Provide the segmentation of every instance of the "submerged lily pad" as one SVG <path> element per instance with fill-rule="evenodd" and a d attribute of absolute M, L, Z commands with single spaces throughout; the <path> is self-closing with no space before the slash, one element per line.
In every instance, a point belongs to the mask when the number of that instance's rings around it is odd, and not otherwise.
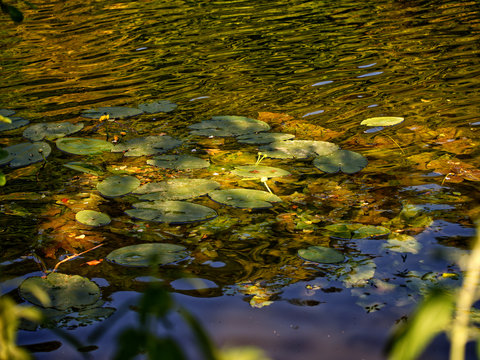
<path fill-rule="evenodd" d="M 14 110 L 6 109 L 0 109 L 0 116 L 9 117 L 15 114 L 15 111 Z"/>
<path fill-rule="evenodd" d="M 120 265 L 129 266 L 146 267 L 150 265 L 164 265 L 180 261 L 184 259 L 188 256 L 188 252 L 185 247 L 178 245 L 166 243 L 147 243 L 145 244 L 141 244 L 128 246 L 117 249 L 108 254 L 106 258 L 109 261 Z"/>
<path fill-rule="evenodd" d="M 88 118 L 95 119 L 99 119 L 105 115 L 109 115 L 109 119 L 122 119 L 140 115 L 144 112 L 142 110 L 135 108 L 123 107 L 117 106 L 115 107 L 101 107 L 94 109 L 87 110 L 81 113 L 81 116 Z"/>
<path fill-rule="evenodd" d="M 141 202 L 133 204 L 134 209 L 127 210 L 126 213 L 135 218 L 143 220 L 175 224 L 181 224 L 193 222 L 209 220 L 215 218 L 218 214 L 212 209 L 205 206 L 184 201 L 154 201 L 152 202 Z"/>
<path fill-rule="evenodd" d="M 104 171 L 100 167 L 82 162 L 70 162 L 66 164 L 64 164 L 64 166 L 77 171 L 90 174 L 95 176 L 99 176 L 103 174 Z"/>
<path fill-rule="evenodd" d="M 232 170 L 231 173 L 238 176 L 250 178 L 269 178 L 287 176 L 291 174 L 287 171 L 279 168 L 267 166 L 259 165 L 247 165 L 245 166 L 239 166 Z"/>
<path fill-rule="evenodd" d="M 76 132 L 80 131 L 84 127 L 83 123 L 74 124 L 67 122 L 61 123 L 48 123 L 34 124 L 24 130 L 23 135 L 26 138 L 32 141 L 39 141 L 44 139 L 51 140 L 57 139 Z"/>
<path fill-rule="evenodd" d="M 363 239 L 372 238 L 383 237 L 389 234 L 390 230 L 384 227 L 380 226 L 357 224 L 334 224 L 325 226 L 325 228 L 329 233 L 330 236 L 334 238 L 345 239 Z"/>
<path fill-rule="evenodd" d="M 291 159 L 295 158 L 300 159 L 306 159 L 326 155 L 338 150 L 339 148 L 336 144 L 324 141 L 304 140 L 290 140 L 286 141 L 278 141 L 259 147 L 262 154 L 268 157 L 284 159 Z"/>
<path fill-rule="evenodd" d="M 29 124 L 29 120 L 24 119 L 19 117 L 10 117 L 11 122 L 10 123 L 4 122 L 0 122 L 0 131 L 6 131 L 16 129 L 25 126 Z"/>
<path fill-rule="evenodd" d="M 208 196 L 213 200 L 219 203 L 239 208 L 245 208 L 256 209 L 273 207 L 271 203 L 283 201 L 277 196 L 265 191 L 250 189 L 230 189 L 228 190 L 216 190 L 208 193 Z"/>
<path fill-rule="evenodd" d="M 101 226 L 108 225 L 111 221 L 110 217 L 107 214 L 100 212 L 92 210 L 82 210 L 77 213 L 75 217 L 78 222 L 85 225 L 92 226 Z"/>
<path fill-rule="evenodd" d="M 27 301 L 39 306 L 61 310 L 65 310 L 71 308 L 83 308 L 97 302 L 100 297 L 100 289 L 95 283 L 84 277 L 77 275 L 68 275 L 54 272 L 45 277 L 32 277 L 28 278 L 22 282 L 19 288 L 20 296 Z M 43 293 L 48 295 L 49 301 L 45 302 L 38 298 L 35 294 Z"/>
<path fill-rule="evenodd" d="M 194 156 L 188 155 L 160 155 L 147 160 L 147 164 L 163 168 L 173 169 L 180 170 L 195 169 L 206 168 L 210 166 L 210 162 L 206 160 Z"/>
<path fill-rule="evenodd" d="M 124 152 L 124 156 L 146 156 L 163 153 L 176 147 L 182 144 L 182 142 L 169 136 L 165 135 L 166 136 L 150 136 L 131 139 L 123 143 L 117 145 L 112 148 L 112 152 Z"/>
<path fill-rule="evenodd" d="M 182 200 L 189 199 L 204 195 L 211 191 L 218 189 L 221 185 L 219 183 L 213 180 L 205 179 L 172 179 L 165 181 L 148 183 L 139 187 L 135 191 L 136 194 L 145 194 L 139 198 L 143 200 Z"/>
<path fill-rule="evenodd" d="M 101 153 L 107 151 L 111 151 L 113 144 L 104 140 L 88 138 L 72 137 L 67 138 L 61 138 L 56 140 L 56 144 L 59 149 L 63 151 L 71 154 L 82 155 L 92 155 Z"/>
<path fill-rule="evenodd" d="M 173 111 L 179 106 L 169 100 L 158 100 L 158 101 L 147 103 L 142 104 L 138 106 L 138 108 L 146 113 L 150 114 L 163 112 L 167 113 Z"/>
<path fill-rule="evenodd" d="M 0 159 L 0 165 L 7 164 L 7 162 L 13 168 L 26 166 L 43 160 L 50 155 L 51 149 L 49 145 L 45 142 L 36 142 L 32 143 L 28 142 L 10 146 L 3 149 L 3 150 L 8 152 L 8 156 Z"/>
<path fill-rule="evenodd" d="M 242 135 L 236 138 L 240 143 L 255 144 L 266 144 L 271 143 L 277 141 L 282 141 L 294 139 L 295 135 L 283 133 L 279 133 L 261 132 L 263 133 L 258 133 Z"/>
<path fill-rule="evenodd" d="M 298 250 L 298 255 L 302 258 L 306 260 L 321 263 L 329 264 L 342 262 L 345 258 L 343 254 L 336 250 L 332 248 L 320 246 L 310 246 L 309 248 L 303 249 Z"/>
<path fill-rule="evenodd" d="M 327 173 L 335 173 L 341 171 L 348 174 L 352 174 L 361 170 L 368 164 L 368 160 L 362 155 L 358 153 L 352 151 L 346 150 L 338 150 L 334 152 L 326 155 L 316 157 L 313 162 L 313 165 L 318 168 L 318 169 Z"/>
<path fill-rule="evenodd" d="M 374 118 L 369 118 L 362 121 L 360 125 L 373 126 L 392 126 L 400 123 L 404 121 L 404 117 L 372 117 Z"/>
<path fill-rule="evenodd" d="M 125 175 L 115 175 L 107 178 L 98 184 L 97 185 L 97 189 L 103 196 L 108 197 L 116 197 L 125 195 L 131 192 L 137 188 L 140 184 L 140 180 L 133 176 Z"/>
<path fill-rule="evenodd" d="M 235 136 L 264 131 L 268 131 L 270 127 L 267 123 L 247 117 L 237 116 L 214 116 L 209 120 L 205 120 L 199 123 L 193 124 L 189 126 L 192 135 L 209 136 L 217 136 L 222 137 L 231 136 Z"/>

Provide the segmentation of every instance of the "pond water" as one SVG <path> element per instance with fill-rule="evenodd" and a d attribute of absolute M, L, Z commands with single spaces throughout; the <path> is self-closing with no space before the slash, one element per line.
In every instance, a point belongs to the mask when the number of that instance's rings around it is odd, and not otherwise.
<path fill-rule="evenodd" d="M 458 287 L 461 283 L 461 259 L 467 254 L 479 212 L 480 5 L 477 1 L 276 1 L 50 1 L 34 2 L 35 8 L 21 7 L 27 19 L 21 24 L 2 22 L 0 108 L 15 110 L 17 115 L 30 121 L 29 125 L 0 133 L 1 148 L 24 142 L 23 131 L 34 123 L 83 122 L 84 128 L 70 137 L 103 139 L 120 144 L 137 137 L 153 135 L 171 136 L 184 143 L 166 154 L 191 154 L 211 162 L 207 169 L 173 170 L 146 165 L 149 157 L 110 152 L 99 155 L 73 155 L 61 151 L 48 139 L 52 151 L 47 160 L 16 168 L 2 166 L 7 182 L 0 190 L 0 277 L 2 290 L 21 302 L 17 289 L 25 278 L 42 275 L 41 266 L 51 269 L 68 255 L 103 245 L 57 267 L 60 273 L 85 276 L 99 285 L 104 308 L 117 310 L 136 301 L 148 282 L 162 281 L 177 301 L 198 317 L 218 346 L 257 345 L 273 359 L 384 359 L 383 348 L 393 326 L 409 315 L 429 285 L 445 282 Z M 321 172 L 310 160 L 264 158 L 260 164 L 285 169 L 292 175 L 270 179 L 265 183 L 282 201 L 266 209 L 240 209 L 218 203 L 203 195 L 190 201 L 213 208 L 219 216 L 213 220 L 173 225 L 132 218 L 125 213 L 139 196 L 102 197 L 96 185 L 113 174 L 136 176 L 142 184 L 177 178 L 215 179 L 223 189 L 239 187 L 266 191 L 262 181 L 243 179 L 229 172 L 237 166 L 255 164 L 258 146 L 238 142 L 234 137 L 193 136 L 188 126 L 218 115 L 237 115 L 265 121 L 276 132 L 292 134 L 298 140 L 327 141 L 367 157 L 369 165 L 354 174 Z M 104 260 L 111 251 L 125 246 L 150 242 L 179 244 L 188 250 L 188 258 L 159 267 L 153 276 L 146 268 L 124 266 Z M 178 105 L 173 111 L 103 122 L 80 116 L 87 109 L 117 106 L 133 107 L 163 99 Z M 60 341 L 62 346 L 48 346 L 34 355 L 39 359 L 81 358 L 74 348 L 49 330 L 19 331 L 20 344 Z M 111 358 L 120 329 L 135 323 L 135 312 L 129 311 L 113 324 L 89 354 L 95 359 Z M 56 324 L 83 342 L 101 324 L 110 324 L 103 316 L 78 318 L 73 313 Z M 327 264 L 304 260 L 297 252 L 314 245 L 335 248 L 346 257 L 340 262 Z M 113 220 L 101 228 L 76 223 L 75 214 L 86 209 L 104 212 Z M 386 228 L 389 234 L 376 235 L 332 230 L 334 224 L 360 224 Z M 367 127 L 359 123 L 373 117 L 404 117 L 404 122 L 385 128 Z M 188 329 L 178 325 L 173 331 L 193 359 L 198 358 Z M 422 359 L 447 359 L 447 341 L 440 337 Z M 83 161 L 101 169 L 97 176 L 62 166 L 73 161 Z"/>

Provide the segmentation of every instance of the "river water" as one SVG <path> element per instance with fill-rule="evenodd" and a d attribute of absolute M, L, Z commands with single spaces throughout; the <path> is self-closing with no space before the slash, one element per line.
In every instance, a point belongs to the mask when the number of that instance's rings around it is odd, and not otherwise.
<path fill-rule="evenodd" d="M 120 127 L 128 136 L 163 133 L 189 140 L 187 126 L 215 115 L 240 115 L 263 120 L 302 139 L 330 141 L 368 157 L 369 165 L 357 174 L 324 174 L 303 162 L 282 163 L 267 159 L 266 165 L 286 167 L 294 174 L 293 180 L 269 183 L 288 205 L 268 211 L 217 211 L 240 221 L 223 231 L 208 233 L 192 225 L 174 226 L 128 222 L 123 214 L 125 203 L 107 200 L 99 206 L 112 211 L 113 225 L 90 236 L 100 237 L 106 245 L 60 267 L 63 273 L 83 275 L 99 284 L 107 307 L 116 308 L 137 298 L 147 279 L 146 272 L 120 269 L 106 262 L 88 267 L 84 262 L 105 257 L 111 249 L 139 242 L 160 241 L 181 243 L 193 253 L 190 262 L 169 268 L 159 274 L 178 302 L 197 316 L 219 346 L 257 345 L 273 359 L 384 359 L 383 348 L 393 326 L 412 312 L 426 284 L 435 283 L 445 274 L 462 274 L 456 260 L 467 252 L 480 209 L 478 137 L 480 93 L 480 4 L 476 1 L 275 1 L 173 1 L 47 1 L 20 6 L 26 20 L 17 25 L 3 17 L 0 45 L 0 108 L 12 109 L 32 123 L 63 121 L 92 123 L 89 135 L 105 136 L 101 127 L 95 135 L 93 121 L 80 117 L 81 111 L 104 106 L 131 106 L 166 98 L 179 106 L 175 111 L 141 121 L 122 120 Z M 82 229 L 63 227 L 48 217 L 59 218 L 61 205 L 95 192 L 95 179 L 83 178 L 60 166 L 71 159 L 56 150 L 43 170 L 36 164 L 19 171 L 3 167 L 8 183 L 1 189 L 2 218 L 0 270 L 3 292 L 14 296 L 23 278 L 41 275 L 31 254 L 39 235 L 51 228 L 81 236 Z M 387 226 L 394 233 L 411 236 L 401 244 L 383 239 L 337 239 L 326 236 L 323 226 L 340 222 Z M 200 140 L 195 150 L 204 151 L 219 171 L 242 161 L 243 153 L 257 154 L 231 140 Z M 350 258 L 344 265 L 328 266 L 305 261 L 297 256 L 297 249 L 312 245 L 329 245 L 343 250 Z M 111 358 L 118 329 L 135 322 L 134 312 L 126 314 L 89 354 L 95 359 Z M 38 246 L 36 252 L 51 269 L 58 260 L 86 245 L 62 242 Z M 363 119 L 381 116 L 405 117 L 401 124 L 380 131 L 359 125 Z M 44 329 L 20 332 L 20 344 L 57 341 L 57 336 Z M 34 354 L 39 359 L 81 358 L 66 342 L 60 348 Z M 421 359 L 447 359 L 447 342 L 441 337 Z M 65 326 L 75 336 L 83 340 L 99 321 Z M 1 147 L 21 142 L 22 129 L 0 133 Z M 138 162 L 106 158 L 107 167 L 142 169 Z M 197 358 L 186 328 L 176 330 L 193 360 Z M 187 274 L 204 282 L 200 290 L 181 277 Z M 19 198 L 19 193 L 45 195 L 47 201 Z M 233 184 L 222 173 L 224 184 Z"/>

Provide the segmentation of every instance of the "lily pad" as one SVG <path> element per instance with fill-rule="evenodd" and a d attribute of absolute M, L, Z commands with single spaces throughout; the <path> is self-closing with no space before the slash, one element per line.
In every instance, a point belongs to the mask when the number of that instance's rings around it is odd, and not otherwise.
<path fill-rule="evenodd" d="M 184 201 L 156 201 L 152 202 L 141 202 L 131 205 L 135 208 L 125 211 L 128 215 L 138 219 L 173 224 L 183 224 L 193 222 L 210 220 L 217 216 L 215 210 L 205 206 Z"/>
<path fill-rule="evenodd" d="M 164 265 L 180 261 L 184 259 L 188 256 L 188 252 L 185 247 L 179 245 L 164 243 L 147 243 L 128 246 L 117 249 L 108 254 L 106 258 L 109 261 L 116 264 L 127 266 L 146 267 L 150 265 Z"/>
<path fill-rule="evenodd" d="M 28 142 L 10 146 L 3 149 L 3 150 L 8 152 L 8 156 L 1 159 L 0 161 L 0 165 L 7 164 L 7 162 L 13 168 L 26 166 L 36 162 L 42 161 L 51 154 L 51 149 L 49 145 L 45 142 L 36 142 L 32 143 Z"/>
<path fill-rule="evenodd" d="M 247 165 L 245 166 L 239 166 L 232 170 L 231 173 L 238 176 L 249 178 L 269 178 L 287 176 L 291 174 L 287 171 L 279 168 L 267 166 L 259 165 Z"/>
<path fill-rule="evenodd" d="M 303 249 L 298 250 L 298 255 L 302 258 L 306 260 L 321 263 L 329 264 L 342 262 L 345 258 L 343 254 L 336 250 L 332 248 L 320 246 L 310 246 L 309 248 Z"/>
<path fill-rule="evenodd" d="M 71 154 L 82 155 L 90 155 L 99 154 L 106 151 L 111 151 L 113 144 L 104 140 L 88 138 L 72 137 L 62 138 L 56 140 L 56 144 L 59 149 L 63 151 Z"/>
<path fill-rule="evenodd" d="M 283 201 L 277 196 L 265 191 L 249 189 L 230 189 L 228 190 L 216 190 L 208 193 L 208 196 L 213 200 L 219 203 L 239 208 L 245 208 L 256 209 L 273 207 L 271 203 Z"/>
<path fill-rule="evenodd" d="M 174 110 L 179 106 L 169 100 L 158 100 L 158 101 L 147 103 L 142 104 L 138 106 L 138 108 L 146 113 L 150 114 L 163 112 L 166 113 L 170 112 Z"/>
<path fill-rule="evenodd" d="M 92 210 L 82 210 L 77 213 L 75 217 L 78 222 L 85 225 L 92 226 L 101 226 L 108 225 L 111 221 L 110 217 L 107 214 L 100 212 Z"/>
<path fill-rule="evenodd" d="M 242 135 L 236 138 L 240 143 L 255 144 L 266 144 L 271 143 L 277 141 L 282 141 L 294 139 L 296 135 L 281 133 L 261 132 L 263 133 L 257 133 Z"/>
<path fill-rule="evenodd" d="M 9 123 L 4 122 L 0 122 L 0 131 L 6 131 L 15 129 L 28 125 L 30 121 L 19 117 L 10 117 L 11 122 Z"/>
<path fill-rule="evenodd" d="M 39 141 L 45 139 L 50 140 L 54 140 L 79 131 L 84 127 L 83 123 L 74 124 L 67 122 L 61 123 L 44 123 L 31 125 L 31 126 L 24 130 L 23 135 L 26 139 L 33 141 Z"/>
<path fill-rule="evenodd" d="M 108 114 L 110 119 L 122 119 L 140 115 L 144 112 L 141 110 L 136 108 L 122 107 L 116 106 L 118 107 L 101 107 L 94 109 L 87 110 L 81 113 L 81 116 L 88 118 L 95 119 L 99 119 L 103 116 Z"/>
<path fill-rule="evenodd" d="M 262 154 L 268 157 L 284 159 L 291 159 L 295 158 L 300 159 L 306 159 L 330 154 L 338 150 L 340 148 L 335 144 L 330 142 L 309 140 L 289 140 L 287 141 L 277 141 L 270 144 L 259 147 Z"/>
<path fill-rule="evenodd" d="M 146 156 L 163 153 L 176 147 L 182 144 L 182 142 L 169 136 L 150 136 L 131 139 L 123 143 L 117 145 L 112 148 L 112 152 L 124 152 L 124 156 Z"/>
<path fill-rule="evenodd" d="M 125 195 L 131 192 L 137 188 L 140 184 L 140 180 L 133 176 L 125 175 L 115 175 L 107 178 L 98 184 L 97 185 L 97 189 L 103 196 L 108 197 L 116 197 Z"/>
<path fill-rule="evenodd" d="M 100 288 L 93 282 L 84 277 L 77 275 L 68 275 L 54 272 L 56 273 L 51 273 L 46 277 L 32 277 L 28 278 L 22 282 L 19 288 L 20 295 L 23 299 L 36 305 L 59 310 L 65 310 L 71 308 L 84 308 L 97 302 L 100 297 Z M 49 301 L 45 302 L 38 298 L 35 294 L 43 293 L 48 295 Z"/>
<path fill-rule="evenodd" d="M 189 126 L 192 135 L 207 136 L 217 136 L 221 137 L 242 135 L 252 133 L 270 130 L 270 126 L 265 122 L 241 116 L 214 116 L 209 120 L 205 120 L 199 123 L 193 124 Z"/>
<path fill-rule="evenodd" d="M 99 176 L 103 174 L 103 169 L 100 168 L 100 167 L 82 162 L 70 162 L 66 164 L 64 164 L 64 166 L 77 171 L 90 174 L 95 176 Z"/>
<path fill-rule="evenodd" d="M 15 111 L 14 110 L 6 109 L 0 109 L 0 116 L 9 117 L 15 114 Z"/>
<path fill-rule="evenodd" d="M 358 153 L 352 151 L 346 150 L 338 150 L 334 152 L 327 155 L 320 156 L 315 158 L 313 162 L 313 165 L 318 168 L 318 169 L 327 173 L 335 173 L 341 171 L 348 174 L 352 174 L 361 170 L 368 164 L 368 160 L 362 155 Z"/>
<path fill-rule="evenodd" d="M 400 123 L 404 121 L 404 117 L 372 117 L 374 118 L 369 118 L 362 121 L 360 125 L 373 126 L 392 126 Z"/>
<path fill-rule="evenodd" d="M 143 200 L 183 200 L 190 199 L 204 195 L 211 191 L 218 189 L 221 185 L 219 183 L 213 180 L 205 179 L 172 179 L 165 181 L 148 183 L 139 187 L 135 191 L 136 194 L 145 194 L 139 198 Z"/>
<path fill-rule="evenodd" d="M 389 234 L 390 230 L 384 227 L 380 226 L 357 224 L 334 224 L 323 227 L 328 231 L 330 236 L 334 238 L 345 239 L 362 239 L 383 237 Z"/>
<path fill-rule="evenodd" d="M 195 169 L 206 168 L 210 166 L 210 162 L 206 160 L 194 156 L 188 155 L 160 155 L 147 160 L 147 164 L 163 168 L 173 169 L 180 170 Z"/>

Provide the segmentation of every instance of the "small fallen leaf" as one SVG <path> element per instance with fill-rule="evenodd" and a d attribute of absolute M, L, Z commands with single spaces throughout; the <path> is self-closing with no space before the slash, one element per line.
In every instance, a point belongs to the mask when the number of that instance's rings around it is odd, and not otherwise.
<path fill-rule="evenodd" d="M 90 266 L 94 266 L 99 264 L 103 262 L 103 259 L 98 259 L 100 260 L 94 260 L 86 262 L 85 264 Z"/>

